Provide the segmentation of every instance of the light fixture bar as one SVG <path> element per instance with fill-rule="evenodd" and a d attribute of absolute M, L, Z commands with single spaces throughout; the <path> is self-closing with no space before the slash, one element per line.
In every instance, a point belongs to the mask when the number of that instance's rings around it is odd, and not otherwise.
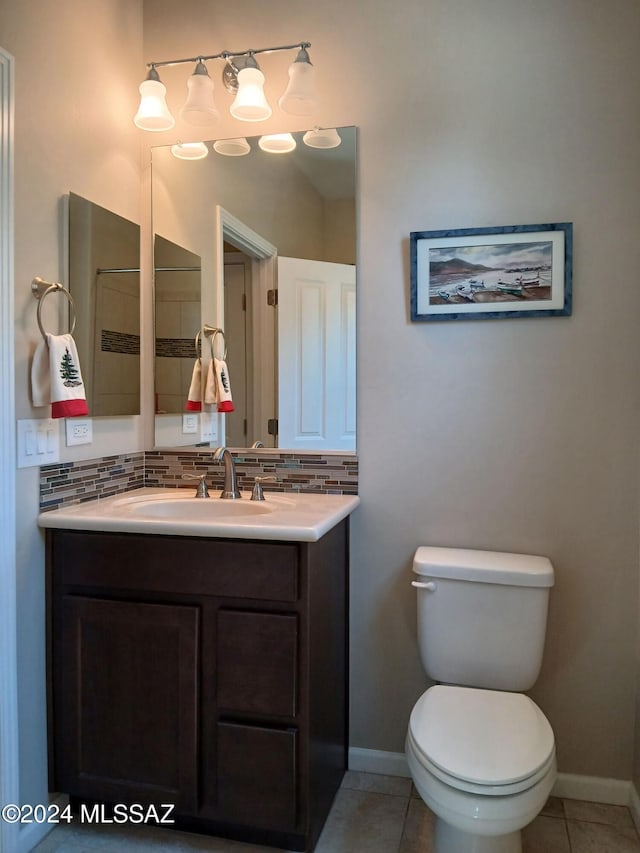
<path fill-rule="evenodd" d="M 312 44 L 308 42 L 299 42 L 291 45 L 254 49 L 249 49 L 241 51 L 223 51 L 217 54 L 207 55 L 200 55 L 188 58 L 168 60 L 156 62 L 150 62 L 146 64 L 147 69 L 152 69 L 183 64 L 189 64 L 218 59 L 228 60 L 239 57 L 278 52 L 299 49 L 308 49 Z"/>
<path fill-rule="evenodd" d="M 133 123 L 143 131 L 166 131 L 175 126 L 175 119 L 166 103 L 166 89 L 158 74 L 158 68 L 190 64 L 196 66 L 187 83 L 187 99 L 179 113 L 179 118 L 186 123 L 201 126 L 212 124 L 220 117 L 213 98 L 214 86 L 205 63 L 214 60 L 224 60 L 222 79 L 225 89 L 236 97 L 229 108 L 232 116 L 240 121 L 251 122 L 265 121 L 273 114 L 264 92 L 265 77 L 256 60 L 257 55 L 296 50 L 297 54 L 288 70 L 289 84 L 277 103 L 282 111 L 294 115 L 309 115 L 318 111 L 320 102 L 315 90 L 315 71 L 307 51 L 312 43 L 303 41 L 298 43 L 238 51 L 225 50 L 214 54 L 151 62 L 147 63 L 148 76 L 140 86 L 140 103 Z"/>

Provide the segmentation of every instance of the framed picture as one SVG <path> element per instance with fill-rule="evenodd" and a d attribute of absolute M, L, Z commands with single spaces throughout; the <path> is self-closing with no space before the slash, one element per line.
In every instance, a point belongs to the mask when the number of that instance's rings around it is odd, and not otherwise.
<path fill-rule="evenodd" d="M 572 223 L 525 225 L 417 232 L 410 233 L 411 319 L 417 321 L 461 320 L 495 318 L 511 318 L 571 315 L 572 306 Z"/>

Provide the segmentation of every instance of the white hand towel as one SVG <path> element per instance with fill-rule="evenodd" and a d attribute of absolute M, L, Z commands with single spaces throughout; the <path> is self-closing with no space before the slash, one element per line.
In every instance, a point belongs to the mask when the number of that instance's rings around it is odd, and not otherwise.
<path fill-rule="evenodd" d="M 227 364 L 225 362 L 214 357 L 209 363 L 204 398 L 204 403 L 216 405 L 218 413 L 233 412 L 235 409 L 232 401 Z"/>
<path fill-rule="evenodd" d="M 216 378 L 217 404 L 217 412 L 234 412 L 234 406 L 231 393 L 228 369 L 225 361 L 214 357 L 213 361 Z"/>
<path fill-rule="evenodd" d="M 212 359 L 209 363 L 207 369 L 204 396 L 204 402 L 209 405 L 216 405 L 218 401 L 218 395 L 216 377 Z"/>
<path fill-rule="evenodd" d="M 186 406 L 186 411 L 202 411 L 202 381 L 201 358 L 196 358 L 194 366 Z"/>
<path fill-rule="evenodd" d="M 35 351 L 31 367 L 32 402 L 34 407 L 47 406 L 51 404 L 51 391 L 49 357 L 49 349 L 46 341 L 43 337 L 38 344 Z"/>
<path fill-rule="evenodd" d="M 51 418 L 59 418 L 82 416 L 88 414 L 84 384 L 82 379 L 76 346 L 71 334 L 55 336 L 47 333 L 47 340 L 39 343 L 34 354 L 31 373 L 33 406 L 41 406 L 51 404 Z"/>

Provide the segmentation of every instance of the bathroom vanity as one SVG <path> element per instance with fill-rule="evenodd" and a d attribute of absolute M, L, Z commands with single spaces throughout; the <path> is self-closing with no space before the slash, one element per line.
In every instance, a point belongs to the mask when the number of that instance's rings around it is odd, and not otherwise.
<path fill-rule="evenodd" d="M 237 536 L 216 536 L 207 524 L 207 535 L 181 535 L 179 525 L 142 533 L 140 512 L 134 522 L 102 520 L 106 530 L 90 526 L 91 508 L 78 507 L 74 529 L 73 508 L 42 514 L 40 524 L 45 525 L 49 603 L 51 789 L 69 794 L 75 802 L 175 804 L 175 826 L 299 851 L 313 849 L 347 765 L 348 511 L 311 541 L 296 540 L 294 528 L 263 527 L 265 538 L 245 537 L 241 523 L 235 527 Z M 358 499 L 339 497 L 356 507 Z"/>

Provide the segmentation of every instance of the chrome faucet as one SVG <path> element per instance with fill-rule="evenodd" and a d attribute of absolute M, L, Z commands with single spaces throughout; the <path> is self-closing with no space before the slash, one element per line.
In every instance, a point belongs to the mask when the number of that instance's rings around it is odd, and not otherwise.
<path fill-rule="evenodd" d="M 217 447 L 213 454 L 213 460 L 218 463 L 223 462 L 225 467 L 224 478 L 224 486 L 220 498 L 223 499 L 241 499 L 241 494 L 239 489 L 238 489 L 233 457 L 229 450 L 225 447 Z"/>

